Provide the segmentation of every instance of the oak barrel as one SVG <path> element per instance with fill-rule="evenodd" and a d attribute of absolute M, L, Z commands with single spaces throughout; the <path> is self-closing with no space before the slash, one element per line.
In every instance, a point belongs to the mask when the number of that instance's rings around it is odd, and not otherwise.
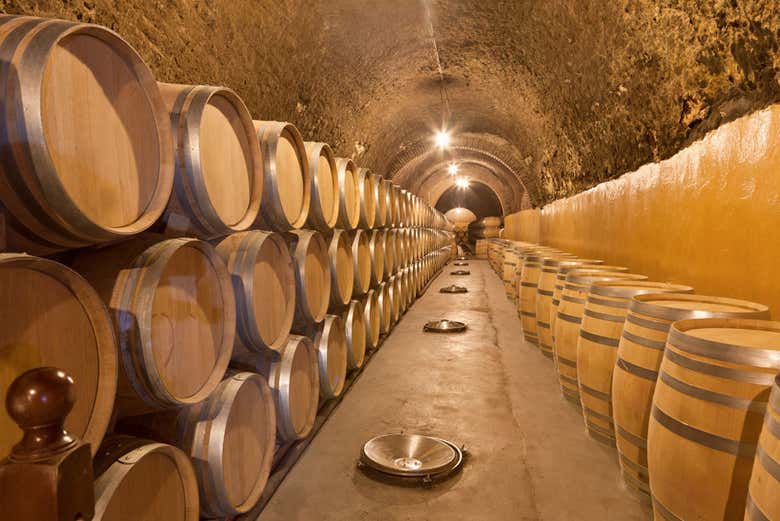
<path fill-rule="evenodd" d="M 310 206 L 306 224 L 307 228 L 315 229 L 325 233 L 336 226 L 339 214 L 339 189 L 338 170 L 335 157 L 331 148 L 328 144 L 315 142 L 304 142 L 305 146 L 309 168 L 310 190 Z"/>
<path fill-rule="evenodd" d="M 373 185 L 374 187 L 375 211 L 374 227 L 379 228 L 385 227 L 387 223 L 387 215 L 388 211 L 387 204 L 387 181 L 381 176 L 377 174 L 372 174 Z"/>
<path fill-rule="evenodd" d="M 378 293 L 376 289 L 370 289 L 362 299 L 362 303 L 364 311 L 364 318 L 366 333 L 366 348 L 373 349 L 377 347 L 379 343 L 379 339 L 381 331 L 381 321 L 382 319 Z"/>
<path fill-rule="evenodd" d="M 353 296 L 357 297 L 366 293 L 371 286 L 372 268 L 371 249 L 369 239 L 369 231 L 358 229 L 350 232 L 350 236 L 353 264 Z"/>
<path fill-rule="evenodd" d="M 565 281 L 565 277 L 568 272 L 576 269 L 595 268 L 596 266 L 603 265 L 603 261 L 599 260 L 574 258 L 572 259 L 551 259 L 551 262 L 558 262 L 557 266 L 548 265 L 547 269 L 556 269 L 555 273 L 553 274 L 543 268 L 540 277 L 540 282 L 538 287 L 542 287 L 547 291 L 549 286 L 549 281 L 548 277 L 552 277 L 553 283 L 552 295 L 550 299 L 549 319 L 550 327 L 550 340 L 554 350 L 554 334 L 558 308 L 560 297 Z M 612 271 L 628 271 L 628 268 L 613 269 Z"/>
<path fill-rule="evenodd" d="M 391 285 L 390 281 L 388 280 L 381 283 L 377 289 L 380 312 L 381 320 L 381 332 L 384 334 L 388 334 L 392 328 L 393 323 L 392 316 Z"/>
<path fill-rule="evenodd" d="M 8 213 L 6 249 L 40 254 L 119 239 L 144 231 L 162 216 L 173 186 L 174 170 L 173 148 L 168 114 L 153 75 L 132 47 L 113 31 L 101 26 L 52 19 L 2 15 L 0 19 L 0 78 L 5 86 L 0 123 L 0 140 L 4 145 L 0 153 L 0 200 Z"/>
<path fill-rule="evenodd" d="M 394 326 L 400 318 L 401 313 L 400 300 L 401 285 L 399 275 L 393 275 L 387 280 L 388 288 L 388 293 L 390 297 L 391 309 L 391 321 Z"/>
<path fill-rule="evenodd" d="M 148 246 L 149 239 L 132 241 L 81 255 L 74 260 L 74 268 L 85 276 L 97 290 L 110 309 L 118 339 L 121 367 L 116 405 L 121 416 L 131 415 L 196 403 L 206 398 L 222 380 L 233 350 L 236 326 L 235 300 L 229 272 L 224 261 L 210 244 L 196 239 L 179 238 L 167 240 Z"/>
<path fill-rule="evenodd" d="M 583 415 L 589 435 L 595 440 L 610 446 L 615 446 L 615 431 L 612 413 L 612 381 L 613 371 L 617 357 L 617 349 L 632 296 L 650 293 L 693 293 L 693 288 L 689 286 L 650 281 L 615 281 L 595 281 L 591 286 L 584 309 L 577 344 L 577 371 Z"/>
<path fill-rule="evenodd" d="M 278 231 L 286 231 L 301 228 L 307 220 L 311 197 L 310 174 L 307 154 L 302 137 L 295 126 L 287 122 L 265 121 L 253 121 L 263 157 L 264 175 L 264 187 L 262 195 L 261 220 L 265 226 Z"/>
<path fill-rule="evenodd" d="M 368 232 L 369 242 L 370 264 L 370 287 L 376 287 L 384 280 L 385 274 L 385 234 L 383 230 L 375 229 Z"/>
<path fill-rule="evenodd" d="M 366 349 L 367 329 L 364 311 L 362 303 L 357 300 L 352 300 L 350 304 L 341 315 L 344 322 L 347 344 L 347 367 L 349 370 L 361 368 L 364 361 Z"/>
<path fill-rule="evenodd" d="M 388 197 L 388 214 L 389 218 L 388 225 L 390 227 L 397 227 L 399 221 L 398 198 L 398 186 L 388 180 L 388 185 L 387 189 Z"/>
<path fill-rule="evenodd" d="M 328 254 L 328 246 L 320 232 L 309 230 L 293 230 L 286 235 L 295 270 L 296 289 L 295 312 L 292 328 L 293 332 L 304 334 L 308 331 L 312 324 L 322 321 L 328 309 L 331 291 L 331 283 L 330 262 Z"/>
<path fill-rule="evenodd" d="M 395 272 L 396 265 L 395 252 L 395 246 L 394 231 L 391 229 L 385 229 L 381 232 L 383 233 L 384 259 L 384 278 L 385 280 Z"/>
<path fill-rule="evenodd" d="M 360 190 L 358 180 L 358 170 L 352 159 L 338 158 L 336 160 L 338 179 L 339 205 L 339 214 L 337 222 L 337 227 L 347 230 L 353 230 L 359 225 L 361 207 L 360 196 Z"/>
<path fill-rule="evenodd" d="M 221 87 L 182 85 L 160 83 L 159 88 L 172 122 L 176 164 L 174 187 L 164 218 L 168 232 L 181 235 L 194 235 L 205 239 L 249 229 L 258 218 L 263 191 L 263 168 L 260 148 L 257 142 L 251 115 L 241 99 L 230 89 Z"/>
<path fill-rule="evenodd" d="M 780 368 L 780 323 L 760 320 L 715 318 L 683 320 L 672 324 L 659 372 L 648 430 L 648 466 L 655 520 L 694 519 L 706 521 L 743 519 L 749 483 L 759 436 L 766 412 L 771 387 Z"/>
<path fill-rule="evenodd" d="M 66 430 L 91 444 L 93 455 L 99 445 L 109 424 L 117 386 L 117 345 L 110 316 L 107 309 L 94 289 L 77 273 L 55 261 L 19 254 L 0 254 L 0 358 L 0 397 L 5 404 L 6 391 L 15 378 L 30 369 L 49 366 L 60 368 L 73 378 L 77 399 L 65 423 Z M 0 457 L 8 456 L 12 446 L 21 441 L 22 433 L 3 407 L 0 411 Z"/>
<path fill-rule="evenodd" d="M 635 296 L 631 301 L 618 348 L 612 383 L 613 405 L 617 446 L 624 481 L 632 490 L 649 494 L 647 463 L 647 432 L 651 410 L 651 403 L 671 324 L 676 321 L 694 318 L 746 318 L 769 319 L 768 306 L 746 301 L 711 296 L 676 294 L 646 294 Z"/>
<path fill-rule="evenodd" d="M 266 349 L 280 350 L 285 344 L 294 318 L 296 288 L 294 267 L 289 250 L 283 236 L 274 232 L 250 231 L 229 235 L 215 247 L 226 263 L 231 277 L 235 299 L 237 324 L 235 351 L 259 351 Z"/>
<path fill-rule="evenodd" d="M 198 482 L 201 516 L 208 518 L 222 518 L 247 512 L 257 503 L 268 479 L 274 454 L 276 434 L 276 412 L 271 390 L 263 377 L 256 373 L 230 371 L 227 376 L 205 401 L 175 411 L 129 418 L 119 423 L 116 430 L 176 446 L 191 458 Z"/>
<path fill-rule="evenodd" d="M 620 272 L 593 270 L 589 269 L 573 270 L 567 274 L 557 314 L 557 319 L 554 332 L 554 359 L 562 391 L 565 398 L 578 406 L 581 406 L 578 382 L 577 357 L 577 346 L 581 324 L 587 297 L 591 285 L 598 281 L 621 280 L 647 280 L 645 276 Z"/>
<path fill-rule="evenodd" d="M 193 466 L 189 457 L 181 450 L 173 446 L 125 436 L 111 436 L 105 440 L 97 452 L 94 460 L 95 474 L 95 510 L 94 521 L 199 521 L 199 499 L 198 486 Z"/>
<path fill-rule="evenodd" d="M 780 375 L 773 383 L 765 418 L 759 440 L 749 485 L 744 521 L 755 521 L 780 519 L 780 454 Z"/>
<path fill-rule="evenodd" d="M 356 177 L 357 177 L 358 188 L 360 208 L 359 223 L 359 227 L 366 230 L 371 230 L 374 226 L 376 215 L 376 198 L 375 182 L 373 174 L 367 168 L 358 168 Z"/>
<path fill-rule="evenodd" d="M 266 377 L 273 394 L 276 406 L 277 437 L 283 442 L 300 440 L 308 436 L 313 426 L 319 404 L 319 380 L 318 357 L 310 339 L 302 336 L 291 335 L 280 356 L 263 356 L 258 358 L 257 371 Z"/>
<path fill-rule="evenodd" d="M 334 315 L 327 315 L 323 321 L 317 325 L 312 341 L 314 349 L 317 350 L 319 371 L 320 399 L 326 400 L 338 397 L 342 392 L 345 382 L 347 366 L 347 343 L 344 322 L 340 316 Z"/>
<path fill-rule="evenodd" d="M 354 283 L 354 265 L 352 249 L 352 244 L 348 232 L 338 229 L 334 229 L 331 233 L 328 244 L 328 251 L 331 279 L 330 306 L 335 308 L 339 308 L 349 304 L 353 293 Z"/>

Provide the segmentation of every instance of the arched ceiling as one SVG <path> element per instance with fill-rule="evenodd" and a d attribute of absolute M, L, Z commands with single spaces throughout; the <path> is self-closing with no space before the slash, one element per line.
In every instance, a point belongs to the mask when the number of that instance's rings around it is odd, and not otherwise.
<path fill-rule="evenodd" d="M 495 192 L 488 186 L 481 182 L 472 181 L 468 189 L 461 188 L 457 186 L 449 186 L 441 195 L 435 203 L 435 208 L 441 212 L 446 213 L 450 210 L 456 208 L 464 208 L 471 211 L 478 219 L 491 216 L 500 216 L 503 214 L 501 204 Z"/>
<path fill-rule="evenodd" d="M 298 125 L 306 139 L 331 142 L 339 155 L 356 158 L 360 163 L 411 188 L 439 191 L 444 166 L 451 161 L 464 161 L 500 196 L 507 212 L 529 204 L 536 206 L 670 155 L 717 125 L 780 99 L 779 71 L 780 10 L 769 0 L 399 0 L 366 2 L 362 0 L 157 0 L 94 0 L 76 3 L 57 0 L 0 0 L 4 12 L 53 16 L 105 24 L 122 34 L 138 51 L 162 81 L 227 85 L 244 99 L 256 119 L 288 120 Z M 452 129 L 453 147 L 444 153 L 432 148 L 432 135 L 444 122 Z"/>

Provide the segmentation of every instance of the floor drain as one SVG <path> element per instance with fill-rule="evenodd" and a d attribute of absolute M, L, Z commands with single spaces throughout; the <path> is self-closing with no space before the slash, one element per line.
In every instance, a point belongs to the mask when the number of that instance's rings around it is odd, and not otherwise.
<path fill-rule="evenodd" d="M 457 258 L 456 256 L 456 260 L 461 261 L 466 260 L 469 258 L 465 256 L 458 256 Z"/>
<path fill-rule="evenodd" d="M 452 284 L 454 285 L 447 286 L 440 289 L 440 293 L 447 293 L 451 294 L 462 293 L 467 293 L 468 291 L 466 287 L 456 285 Z"/>
<path fill-rule="evenodd" d="M 371 439 L 362 448 L 359 466 L 389 477 L 398 478 L 407 478 L 417 481 L 422 484 L 430 483 L 434 480 L 449 476 L 460 467 L 463 461 L 463 451 L 449 441 L 433 437 L 415 434 L 384 434 Z"/>
<path fill-rule="evenodd" d="M 454 262 L 453 265 L 456 266 L 467 266 L 470 264 L 467 262 Z"/>
<path fill-rule="evenodd" d="M 460 269 L 462 270 L 457 270 L 450 273 L 452 275 L 470 275 L 470 271 L 468 270 L 464 270 Z"/>
<path fill-rule="evenodd" d="M 442 320 L 438 320 L 426 323 L 423 328 L 423 332 L 442 333 L 457 333 L 465 331 L 467 329 L 467 325 L 462 322 L 444 319 Z"/>

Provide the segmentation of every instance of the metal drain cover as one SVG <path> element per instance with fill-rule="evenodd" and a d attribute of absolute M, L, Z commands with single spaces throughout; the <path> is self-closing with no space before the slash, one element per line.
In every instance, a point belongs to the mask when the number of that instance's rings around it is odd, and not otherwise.
<path fill-rule="evenodd" d="M 457 333 L 465 331 L 467 329 L 467 325 L 462 322 L 443 319 L 426 323 L 423 329 L 424 332 L 442 333 Z"/>
<path fill-rule="evenodd" d="M 456 285 L 452 284 L 454 285 L 447 286 L 440 289 L 440 293 L 467 293 L 468 291 L 466 287 Z"/>
<path fill-rule="evenodd" d="M 460 465 L 463 459 L 462 451 L 453 444 L 445 440 L 428 436 L 413 434 L 387 434 L 378 436 L 368 441 L 363 447 L 361 453 L 361 463 L 369 468 L 391 476 L 410 477 L 436 476 L 448 473 Z"/>
<path fill-rule="evenodd" d="M 462 270 L 457 270 L 450 273 L 452 275 L 470 275 L 470 271 L 468 270 L 464 270 L 460 269 Z"/>
<path fill-rule="evenodd" d="M 467 262 L 454 262 L 453 265 L 456 266 L 467 266 L 470 264 Z"/>

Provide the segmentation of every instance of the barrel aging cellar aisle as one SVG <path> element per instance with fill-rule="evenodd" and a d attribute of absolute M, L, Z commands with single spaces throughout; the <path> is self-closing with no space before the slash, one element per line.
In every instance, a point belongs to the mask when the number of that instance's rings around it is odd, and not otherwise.
<path fill-rule="evenodd" d="M 216 0 L 189 2 L 134 0 L 3 0 L 0 8 L 0 521 L 780 521 L 780 241 L 780 8 L 771 0 L 374 0 Z"/>

